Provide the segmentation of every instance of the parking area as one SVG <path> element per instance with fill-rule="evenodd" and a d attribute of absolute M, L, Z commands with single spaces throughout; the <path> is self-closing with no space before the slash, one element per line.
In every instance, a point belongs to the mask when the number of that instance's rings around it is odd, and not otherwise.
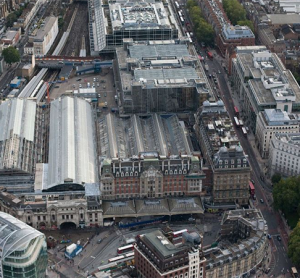
<path fill-rule="evenodd" d="M 54 84 L 51 89 L 50 96 L 51 100 L 58 98 L 65 94 L 69 94 L 71 91 L 78 90 L 81 88 L 95 88 L 99 105 L 99 106 L 103 107 L 106 102 L 108 108 L 103 108 L 102 111 L 104 113 L 111 110 L 111 108 L 117 107 L 117 104 L 115 100 L 116 91 L 115 88 L 112 69 L 104 69 L 101 73 L 93 74 L 89 74 L 76 76 L 76 75 L 68 79 L 66 82 Z"/>

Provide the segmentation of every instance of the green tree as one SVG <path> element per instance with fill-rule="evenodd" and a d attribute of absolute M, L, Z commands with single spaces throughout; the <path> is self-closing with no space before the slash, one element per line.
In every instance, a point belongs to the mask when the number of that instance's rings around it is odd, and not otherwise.
<path fill-rule="evenodd" d="M 15 48 L 11 46 L 2 51 L 2 56 L 4 57 L 4 61 L 10 65 L 13 63 L 20 61 L 20 56 L 19 51 Z"/>
<path fill-rule="evenodd" d="M 237 22 L 238 25 L 243 26 L 248 26 L 252 31 L 253 33 L 254 31 L 254 26 L 252 21 L 248 20 L 241 20 Z"/>
<path fill-rule="evenodd" d="M 273 189 L 273 193 L 274 203 L 275 208 L 283 211 L 285 215 L 291 214 L 300 211 L 299 206 L 300 208 L 300 178 L 299 176 L 297 177 L 291 177 L 286 179 L 282 179 L 277 183 L 275 185 Z"/>
<path fill-rule="evenodd" d="M 299 221 L 296 227 L 295 227 L 290 235 L 288 245 L 288 255 L 289 257 L 296 266 L 300 266 L 300 221 Z"/>
<path fill-rule="evenodd" d="M 274 184 L 278 183 L 281 179 L 282 178 L 280 174 L 278 173 L 277 173 L 273 175 L 271 179 L 272 183 Z"/>
<path fill-rule="evenodd" d="M 229 19 L 233 25 L 237 25 L 238 23 L 238 21 L 242 21 L 246 20 L 246 12 L 242 5 L 236 0 L 223 0 L 223 7 Z"/>
<path fill-rule="evenodd" d="M 8 15 L 6 19 L 6 26 L 9 27 L 13 27 L 14 22 L 18 21 L 17 20 L 17 17 L 15 13 L 12 13 Z"/>

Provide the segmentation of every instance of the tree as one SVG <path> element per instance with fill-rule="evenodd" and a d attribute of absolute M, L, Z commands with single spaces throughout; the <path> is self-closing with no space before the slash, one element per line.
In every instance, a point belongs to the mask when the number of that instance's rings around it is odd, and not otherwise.
<path fill-rule="evenodd" d="M 2 56 L 4 57 L 4 61 L 10 65 L 19 61 L 20 61 L 20 55 L 18 50 L 11 46 L 2 51 Z"/>
<path fill-rule="evenodd" d="M 233 25 L 237 25 L 238 23 L 238 21 L 242 21 L 246 20 L 246 12 L 242 5 L 236 0 L 223 0 L 223 6 L 226 13 L 229 19 Z"/>
<path fill-rule="evenodd" d="M 285 215 L 291 214 L 300 211 L 299 206 L 300 208 L 300 178 L 299 176 L 297 177 L 291 177 L 284 180 L 282 179 L 277 183 L 275 185 L 273 189 L 273 193 L 274 203 L 275 208 L 283 211 Z"/>
<path fill-rule="evenodd" d="M 237 22 L 238 25 L 243 26 L 248 26 L 252 31 L 253 33 L 254 31 L 254 26 L 252 21 L 248 20 L 241 20 Z"/>
<path fill-rule="evenodd" d="M 6 26 L 9 27 L 13 27 L 14 22 L 17 21 L 17 17 L 15 13 L 12 13 L 8 15 L 6 19 Z"/>
<path fill-rule="evenodd" d="M 289 257 L 296 266 L 300 266 L 300 221 L 299 221 L 296 227 L 295 227 L 290 235 L 288 245 L 288 255 Z"/>
<path fill-rule="evenodd" d="M 281 179 L 281 175 L 278 173 L 277 173 L 273 175 L 271 179 L 272 183 L 274 184 L 278 183 Z"/>

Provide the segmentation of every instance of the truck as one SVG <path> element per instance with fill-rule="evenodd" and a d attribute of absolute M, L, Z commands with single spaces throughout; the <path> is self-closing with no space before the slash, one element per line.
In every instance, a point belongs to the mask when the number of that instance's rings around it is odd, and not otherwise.
<path fill-rule="evenodd" d="M 205 64 L 204 67 L 207 72 L 209 69 L 209 68 L 208 64 Z"/>
<path fill-rule="evenodd" d="M 65 255 L 65 257 L 69 259 L 73 259 L 75 257 L 81 252 L 82 252 L 83 248 L 82 246 L 74 243 L 70 245 L 66 248 Z"/>

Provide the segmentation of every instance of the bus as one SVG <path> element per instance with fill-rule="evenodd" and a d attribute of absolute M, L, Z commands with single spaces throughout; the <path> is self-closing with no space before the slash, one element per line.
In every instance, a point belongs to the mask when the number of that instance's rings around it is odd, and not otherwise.
<path fill-rule="evenodd" d="M 173 232 L 172 233 L 173 238 L 179 238 L 183 236 L 181 235 L 185 232 L 188 232 L 188 230 L 186 229 L 182 229 L 184 230 L 181 230 Z"/>
<path fill-rule="evenodd" d="M 132 257 L 134 256 L 134 252 L 132 252 L 125 254 L 126 259 L 127 258 Z"/>
<path fill-rule="evenodd" d="M 118 248 L 117 251 L 118 254 L 121 254 L 130 252 L 134 249 L 133 244 L 131 244 L 121 247 Z"/>
<path fill-rule="evenodd" d="M 291 268 L 291 273 L 293 278 L 299 278 L 299 275 L 296 268 L 294 267 Z"/>
<path fill-rule="evenodd" d="M 179 5 L 177 1 L 175 1 L 175 5 L 177 9 L 179 9 Z"/>
<path fill-rule="evenodd" d="M 211 52 L 207 52 L 207 55 L 209 59 L 213 59 L 213 54 Z"/>
<path fill-rule="evenodd" d="M 239 121 L 237 117 L 234 117 L 234 122 L 236 126 L 236 127 L 240 127 L 240 125 Z"/>
<path fill-rule="evenodd" d="M 242 132 L 245 137 L 247 137 L 247 131 L 245 127 L 242 127 Z"/>
<path fill-rule="evenodd" d="M 249 182 L 249 187 L 250 195 L 253 197 L 255 194 L 255 188 L 252 182 L 250 180 Z"/>
<path fill-rule="evenodd" d="M 192 43 L 192 40 L 189 32 L 186 33 L 186 34 L 190 43 Z"/>
<path fill-rule="evenodd" d="M 237 117 L 239 116 L 239 111 L 237 107 L 235 106 L 234 108 L 234 112 Z"/>
<path fill-rule="evenodd" d="M 111 258 L 107 261 L 110 263 L 118 261 L 123 259 L 126 257 L 123 255 L 119 256 L 113 258 Z"/>

